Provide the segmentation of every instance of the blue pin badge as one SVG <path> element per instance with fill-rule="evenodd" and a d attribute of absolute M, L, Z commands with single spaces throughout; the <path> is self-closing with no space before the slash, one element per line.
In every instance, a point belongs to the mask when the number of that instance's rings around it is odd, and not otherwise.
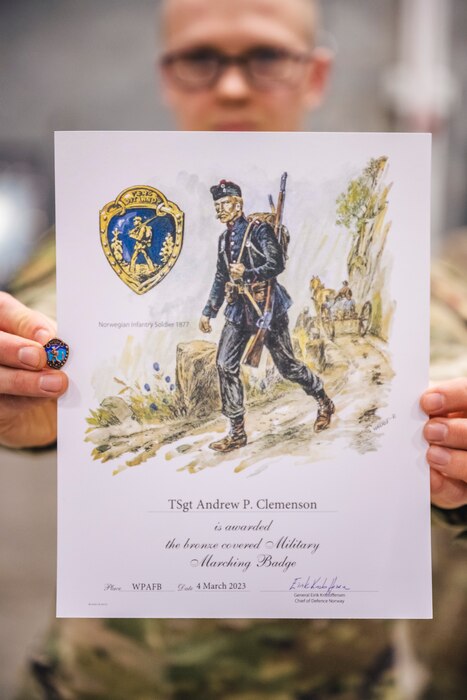
<path fill-rule="evenodd" d="M 60 369 L 67 361 L 69 354 L 69 346 L 60 339 L 54 338 L 44 345 L 47 357 L 47 366 L 53 369 Z"/>

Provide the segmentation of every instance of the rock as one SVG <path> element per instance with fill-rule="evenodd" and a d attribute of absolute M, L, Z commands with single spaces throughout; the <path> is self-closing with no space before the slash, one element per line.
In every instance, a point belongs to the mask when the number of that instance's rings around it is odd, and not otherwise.
<path fill-rule="evenodd" d="M 181 343 L 177 346 L 176 357 L 176 381 L 181 400 L 188 416 L 194 416 L 202 418 L 220 410 L 221 404 L 217 370 L 215 361 L 217 348 L 215 343 L 199 340 L 195 340 L 187 343 Z"/>
<path fill-rule="evenodd" d="M 133 416 L 131 409 L 125 401 L 120 397 L 110 396 L 112 397 L 107 397 L 101 402 L 100 406 L 103 410 L 101 414 L 101 422 L 102 426 L 120 425 Z"/>

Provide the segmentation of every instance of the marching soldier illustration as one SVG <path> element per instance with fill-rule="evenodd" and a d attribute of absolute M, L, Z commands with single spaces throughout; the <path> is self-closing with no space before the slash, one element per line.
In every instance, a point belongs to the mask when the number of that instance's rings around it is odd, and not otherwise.
<path fill-rule="evenodd" d="M 282 215 L 285 192 L 286 174 L 283 174 L 274 227 L 263 217 L 245 217 L 241 188 L 235 183 L 224 180 L 211 188 L 217 217 L 226 227 L 219 240 L 216 272 L 210 294 L 200 320 L 200 330 L 204 333 L 211 332 L 210 320 L 215 317 L 226 300 L 225 323 L 218 346 L 217 363 L 223 414 L 230 420 L 230 431 L 224 438 L 211 444 L 211 449 L 221 452 L 228 452 L 246 445 L 244 391 L 240 375 L 241 363 L 257 367 L 263 345 L 268 349 L 275 365 L 283 377 L 299 385 L 318 402 L 318 411 L 314 426 L 316 432 L 326 429 L 335 410 L 334 404 L 325 392 L 321 379 L 294 356 L 289 330 L 288 312 L 293 300 L 276 278 L 285 270 L 286 248 L 287 241 L 282 225 Z"/>

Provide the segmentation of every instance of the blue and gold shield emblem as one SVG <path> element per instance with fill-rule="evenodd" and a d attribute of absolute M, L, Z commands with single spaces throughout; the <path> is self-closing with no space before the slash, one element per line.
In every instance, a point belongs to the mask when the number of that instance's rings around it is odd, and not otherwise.
<path fill-rule="evenodd" d="M 115 272 L 125 284 L 138 294 L 144 294 L 160 282 L 170 271 L 179 257 L 183 242 L 184 214 L 176 204 L 170 201 L 158 190 L 149 186 L 135 186 L 125 190 L 113 201 L 106 204 L 100 212 L 100 233 L 102 246 L 107 259 Z"/>

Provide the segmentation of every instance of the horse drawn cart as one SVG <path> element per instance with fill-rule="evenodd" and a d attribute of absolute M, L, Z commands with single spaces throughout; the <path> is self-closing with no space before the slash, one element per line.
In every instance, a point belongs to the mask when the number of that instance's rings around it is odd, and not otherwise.
<path fill-rule="evenodd" d="M 337 292 L 332 289 L 326 288 L 318 276 L 313 276 L 310 282 L 310 290 L 320 327 L 326 336 L 332 340 L 337 336 L 346 335 L 354 335 L 365 336 L 370 329 L 372 320 L 372 303 L 367 300 L 358 309 L 347 282 L 343 282 L 343 287 Z"/>

